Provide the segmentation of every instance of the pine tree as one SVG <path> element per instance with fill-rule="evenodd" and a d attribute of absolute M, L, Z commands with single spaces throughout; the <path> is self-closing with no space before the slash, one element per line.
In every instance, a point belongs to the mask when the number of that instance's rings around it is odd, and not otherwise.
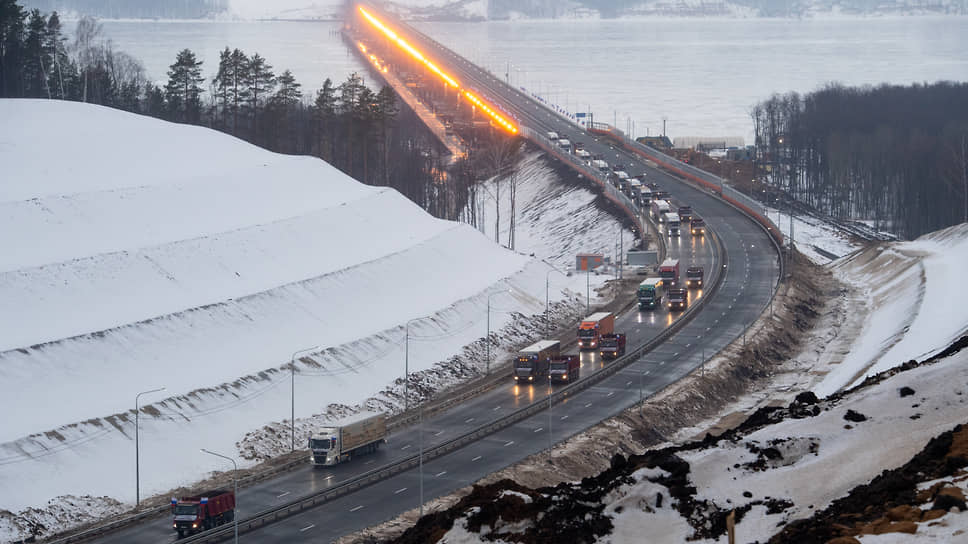
<path fill-rule="evenodd" d="M 52 61 L 52 66 L 47 70 L 50 74 L 48 84 L 54 98 L 67 99 L 73 96 L 73 88 L 76 82 L 76 67 L 67 52 L 65 43 L 67 38 L 63 35 L 62 25 L 58 13 L 54 10 L 48 18 L 44 46 Z"/>
<path fill-rule="evenodd" d="M 168 72 L 169 80 L 165 88 L 165 94 L 169 110 L 172 115 L 172 119 L 192 123 L 198 123 L 201 116 L 201 101 L 200 96 L 203 91 L 200 85 L 205 79 L 201 74 L 202 61 L 197 60 L 195 55 L 190 49 L 185 49 L 177 54 L 175 63 L 171 65 Z"/>
<path fill-rule="evenodd" d="M 22 76 L 24 44 L 27 12 L 14 0 L 0 0 L 0 97 L 23 97 L 23 80 Z"/>
<path fill-rule="evenodd" d="M 245 81 L 245 85 L 248 96 L 254 134 L 258 134 L 258 122 L 260 109 L 263 103 L 275 87 L 275 77 L 272 71 L 272 67 L 256 52 L 251 58 L 247 66 Z"/>
<path fill-rule="evenodd" d="M 328 162 L 333 162 L 335 154 L 335 142 L 334 137 L 337 123 L 335 91 L 331 79 L 327 78 L 324 82 L 322 87 L 318 92 L 312 108 L 313 124 L 319 144 L 319 155 Z"/>
<path fill-rule="evenodd" d="M 213 79 L 214 93 L 214 98 L 216 106 L 216 110 L 215 117 L 218 118 L 218 114 L 221 113 L 223 129 L 227 126 L 227 121 L 226 117 L 229 110 L 229 91 L 232 86 L 231 61 L 231 52 L 227 46 L 220 52 L 219 67 L 217 72 Z"/>
<path fill-rule="evenodd" d="M 27 25 L 27 33 L 24 45 L 24 58 L 23 69 L 25 88 L 24 96 L 38 98 L 50 98 L 50 91 L 48 87 L 48 76 L 47 69 L 51 64 L 51 60 L 44 47 L 47 27 L 47 20 L 38 9 L 34 9 L 30 13 Z"/>

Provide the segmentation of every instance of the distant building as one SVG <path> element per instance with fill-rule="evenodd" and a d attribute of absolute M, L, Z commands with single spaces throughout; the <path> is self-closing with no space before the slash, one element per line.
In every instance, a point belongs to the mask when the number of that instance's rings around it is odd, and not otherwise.
<path fill-rule="evenodd" d="M 637 142 L 661 151 L 663 151 L 673 148 L 672 143 L 667 136 L 646 136 L 636 138 Z"/>
<path fill-rule="evenodd" d="M 678 149 L 683 149 L 690 148 L 698 151 L 703 152 L 713 149 L 718 149 L 741 148 L 745 147 L 744 137 L 740 136 L 725 136 L 709 137 L 687 136 L 675 138 L 674 147 Z"/>

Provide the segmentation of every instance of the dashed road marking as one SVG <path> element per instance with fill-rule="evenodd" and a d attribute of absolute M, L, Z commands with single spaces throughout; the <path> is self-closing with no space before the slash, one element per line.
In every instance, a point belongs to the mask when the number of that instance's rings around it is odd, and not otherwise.
<path fill-rule="evenodd" d="M 291 492 L 288 491 L 276 496 L 278 497 L 276 498 L 281 498 L 290 494 Z"/>
<path fill-rule="evenodd" d="M 511 441 L 507 442 L 504 446 L 506 447 L 514 444 L 514 441 Z"/>
<path fill-rule="evenodd" d="M 446 474 L 448 472 L 446 471 L 442 471 L 435 475 L 435 477 L 439 477 Z"/>
<path fill-rule="evenodd" d="M 475 418 L 470 418 L 466 420 L 465 419 L 465 423 L 469 423 L 473 422 Z"/>
<path fill-rule="evenodd" d="M 544 429 L 541 427 L 540 427 L 536 429 L 532 432 L 536 433 L 540 432 Z"/>
<path fill-rule="evenodd" d="M 479 456 L 474 457 L 471 461 L 477 461 L 481 459 L 483 457 L 479 455 Z"/>
<path fill-rule="evenodd" d="M 413 445 L 409 444 L 407 445 L 402 447 L 401 450 L 405 450 L 411 447 Z"/>
<path fill-rule="evenodd" d="M 408 488 L 404 487 L 406 488 L 402 488 L 395 491 L 394 494 L 398 494 L 403 492 L 407 490 Z"/>
<path fill-rule="evenodd" d="M 306 531 L 315 527 L 314 523 L 299 530 L 302 532 Z"/>
<path fill-rule="evenodd" d="M 350 512 L 354 512 L 359 510 L 365 507 L 361 505 L 359 505 L 350 510 Z"/>

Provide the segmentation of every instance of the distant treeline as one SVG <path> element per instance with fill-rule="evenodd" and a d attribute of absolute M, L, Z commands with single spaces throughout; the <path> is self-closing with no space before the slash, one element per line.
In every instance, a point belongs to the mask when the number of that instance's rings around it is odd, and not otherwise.
<path fill-rule="evenodd" d="M 909 238 L 968 220 L 968 83 L 939 82 L 931 85 L 892 86 L 853 88 L 831 85 L 803 96 L 796 93 L 773 97 L 755 106 L 752 113 L 760 166 L 769 169 L 771 182 L 798 200 L 836 217 L 874 220 L 884 229 Z"/>
<path fill-rule="evenodd" d="M 45 13 L 59 12 L 90 16 L 98 18 L 134 18 L 157 19 L 190 19 L 209 18 L 227 11 L 229 6 L 229 0 L 23 0 L 22 5 L 28 9 L 37 9 Z"/>
<path fill-rule="evenodd" d="M 173 121 L 208 126 L 277 152 L 318 156 L 356 179 L 368 184 L 394 187 L 435 216 L 455 220 L 467 199 L 468 188 L 458 182 L 442 183 L 447 176 L 436 142 L 410 110 L 400 111 L 394 91 L 386 86 L 376 93 L 364 85 L 364 80 L 355 74 L 337 86 L 328 78 L 314 97 L 304 97 L 300 85 L 288 69 L 277 74 L 265 57 L 226 47 L 220 54 L 217 75 L 209 82 L 201 74 L 202 61 L 188 48 L 179 52 L 169 70 L 167 83 L 161 87 L 148 79 L 141 61 L 112 48 L 109 41 L 101 39 L 101 27 L 93 18 L 81 18 L 72 42 L 65 36 L 57 12 L 46 16 L 36 9 L 28 13 L 13 0 L 0 0 L 0 98 L 49 98 L 98 104 Z"/>

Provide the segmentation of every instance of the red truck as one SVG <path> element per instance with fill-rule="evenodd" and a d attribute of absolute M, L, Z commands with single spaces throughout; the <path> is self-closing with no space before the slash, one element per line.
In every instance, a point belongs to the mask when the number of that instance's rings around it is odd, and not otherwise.
<path fill-rule="evenodd" d="M 680 264 L 678 259 L 667 259 L 661 263 L 659 270 L 659 275 L 663 281 L 663 285 L 667 288 L 675 287 L 679 284 L 680 268 Z"/>
<path fill-rule="evenodd" d="M 688 305 L 688 290 L 685 288 L 675 288 L 668 291 L 667 296 L 669 310 L 685 310 Z"/>
<path fill-rule="evenodd" d="M 212 490 L 197 495 L 171 499 L 171 507 L 173 515 L 173 529 L 176 530 L 179 538 L 189 534 L 204 531 L 234 520 L 235 495 L 232 491 L 220 490 Z"/>
<path fill-rule="evenodd" d="M 603 359 L 614 359 L 622 356 L 625 354 L 626 346 L 626 335 L 619 333 L 603 335 L 601 339 L 600 349 L 600 353 Z"/>
<path fill-rule="evenodd" d="M 578 330 L 578 345 L 580 349 L 595 349 L 598 347 L 600 336 L 606 334 L 610 334 L 614 332 L 614 314 L 607 312 L 599 312 L 591 315 L 584 319 L 580 324 Z"/>
<path fill-rule="evenodd" d="M 552 357 L 550 365 L 550 376 L 552 382 L 569 383 L 580 379 L 580 358 L 576 355 L 561 355 L 563 356 Z"/>

